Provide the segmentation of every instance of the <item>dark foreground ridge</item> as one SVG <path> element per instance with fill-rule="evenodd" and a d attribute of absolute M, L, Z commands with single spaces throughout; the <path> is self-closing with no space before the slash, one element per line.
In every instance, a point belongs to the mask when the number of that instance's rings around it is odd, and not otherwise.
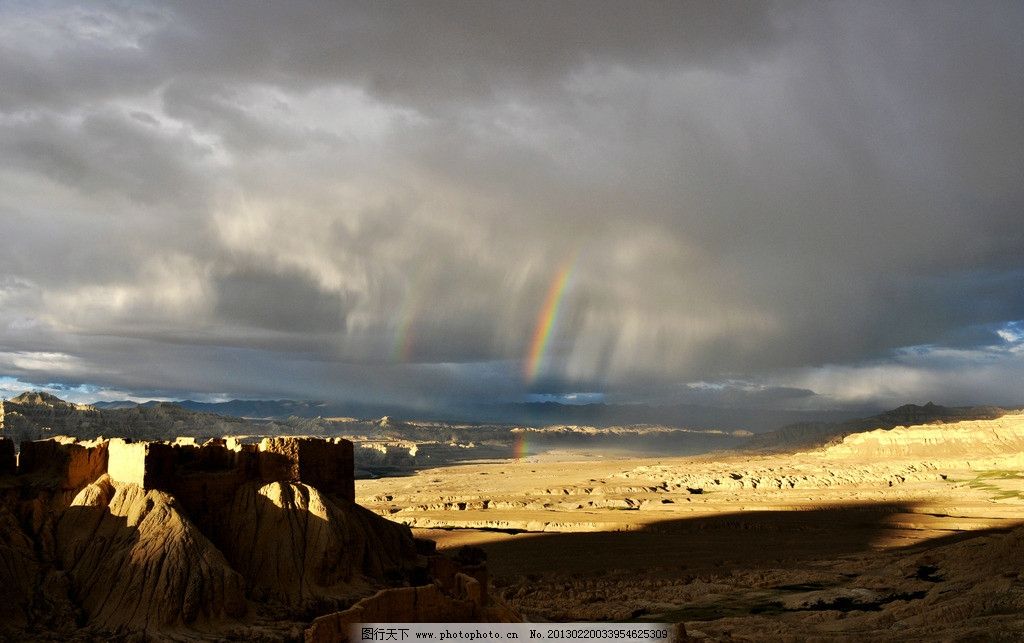
<path fill-rule="evenodd" d="M 361 621 L 444 621 L 515 620 L 516 614 L 487 595 L 487 569 L 479 550 L 463 550 L 451 558 L 435 553 L 432 543 L 414 539 L 409 528 L 379 517 L 354 502 L 352 443 L 341 439 L 283 437 L 246 445 L 229 438 L 200 444 L 189 438 L 169 443 L 98 439 L 82 443 L 66 437 L 23 443 L 17 457 L 10 439 L 0 441 L 0 639 L 56 639 L 72 635 L 99 640 L 114 636 L 153 638 L 335 641 L 344 636 L 346 623 Z"/>

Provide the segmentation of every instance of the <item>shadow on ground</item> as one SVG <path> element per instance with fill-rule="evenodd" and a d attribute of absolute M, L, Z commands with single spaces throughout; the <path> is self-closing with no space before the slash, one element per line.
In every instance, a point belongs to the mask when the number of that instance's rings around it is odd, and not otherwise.
<path fill-rule="evenodd" d="M 722 573 L 732 570 L 799 566 L 892 547 L 886 543 L 907 541 L 907 530 L 894 523 L 898 515 L 916 513 L 913 503 L 862 503 L 808 510 L 750 511 L 663 521 L 632 531 L 569 533 L 524 533 L 480 545 L 488 552 L 489 566 L 495 576 L 557 572 L 588 573 L 622 570 L 648 571 L 653 568 Z M 925 548 L 1005 530 L 996 529 L 966 532 L 944 532 L 939 528 L 921 533 L 921 540 L 907 549 Z"/>

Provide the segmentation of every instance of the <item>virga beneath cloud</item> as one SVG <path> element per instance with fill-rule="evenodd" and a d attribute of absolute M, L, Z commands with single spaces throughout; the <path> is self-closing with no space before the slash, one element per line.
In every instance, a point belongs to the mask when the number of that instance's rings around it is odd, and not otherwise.
<path fill-rule="evenodd" d="M 706 391 L 692 382 L 756 382 L 737 392 L 813 390 L 812 404 L 925 395 L 947 402 L 1011 402 L 1004 378 L 1024 375 L 1021 352 L 996 331 L 1024 317 L 1024 202 L 1023 11 L 1018 3 L 844 4 L 762 3 L 502 3 L 74 4 L 13 2 L 0 7 L 0 204 L 5 242 L 0 258 L 0 373 L 36 384 L 62 382 L 143 394 L 323 397 L 430 404 L 588 391 L 619 400 L 676 399 Z M 916 358 L 911 378 L 903 346 L 933 346 L 929 359 Z M 978 354 L 994 355 L 999 368 L 973 367 Z M 552 294 L 571 261 L 572 276 Z"/>

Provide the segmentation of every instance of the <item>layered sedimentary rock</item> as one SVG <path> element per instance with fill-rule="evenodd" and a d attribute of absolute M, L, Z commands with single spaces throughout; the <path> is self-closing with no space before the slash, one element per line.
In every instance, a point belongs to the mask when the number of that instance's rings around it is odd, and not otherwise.
<path fill-rule="evenodd" d="M 1024 414 L 1009 414 L 996 419 L 977 421 L 965 421 L 940 426 L 930 425 L 901 426 L 888 430 L 881 429 L 847 436 L 840 443 L 824 450 L 827 458 L 894 458 L 917 457 L 934 458 L 957 457 L 981 458 L 991 455 L 1019 454 L 1024 452 Z"/>

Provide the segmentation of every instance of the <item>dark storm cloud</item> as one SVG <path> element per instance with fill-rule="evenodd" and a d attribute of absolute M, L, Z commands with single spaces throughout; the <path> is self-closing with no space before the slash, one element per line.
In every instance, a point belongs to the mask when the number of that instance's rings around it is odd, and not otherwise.
<path fill-rule="evenodd" d="M 80 5 L 25 2 L 0 6 L 0 208 L 9 241 L 0 256 L 0 373 L 36 382 L 92 382 L 124 390 L 429 400 L 510 399 L 530 393 L 606 392 L 610 399 L 809 405 L 924 395 L 985 401 L 985 389 L 1024 371 L 1018 346 L 994 332 L 1024 317 L 1024 166 L 1023 10 L 1015 3 L 343 3 L 107 3 Z M 523 369 L 551 283 L 562 268 L 572 273 L 535 380 Z"/>
<path fill-rule="evenodd" d="M 242 325 L 251 325 L 260 328 L 298 332 L 336 332 L 344 330 L 347 308 L 344 298 L 336 293 L 322 291 L 310 278 L 300 274 L 281 274 L 256 270 L 244 270 L 226 274 L 214 280 L 216 312 L 229 322 Z"/>
<path fill-rule="evenodd" d="M 732 65 L 766 49 L 777 36 L 769 6 L 738 2 L 646 3 L 642 8 L 615 2 L 570 2 L 484 3 L 463 1 L 434 3 L 301 3 L 292 6 L 267 4 L 257 8 L 243 2 L 206 4 L 184 3 L 174 6 L 178 27 L 160 32 L 151 39 L 155 51 L 180 69 L 211 70 L 226 77 L 249 81 L 254 73 L 272 83 L 297 86 L 335 82 L 342 77 L 390 101 L 436 104 L 475 98 L 487 99 L 535 91 L 589 65 Z"/>
<path fill-rule="evenodd" d="M 144 119 L 110 111 L 84 114 L 70 122 L 47 112 L 13 120 L 8 126 L 0 126 L 0 143 L 5 151 L 2 161 L 5 167 L 39 173 L 87 194 L 106 193 L 148 206 L 155 201 L 173 201 L 179 206 L 198 196 L 206 186 L 197 174 L 198 166 L 212 150 L 187 138 L 163 133 Z"/>

